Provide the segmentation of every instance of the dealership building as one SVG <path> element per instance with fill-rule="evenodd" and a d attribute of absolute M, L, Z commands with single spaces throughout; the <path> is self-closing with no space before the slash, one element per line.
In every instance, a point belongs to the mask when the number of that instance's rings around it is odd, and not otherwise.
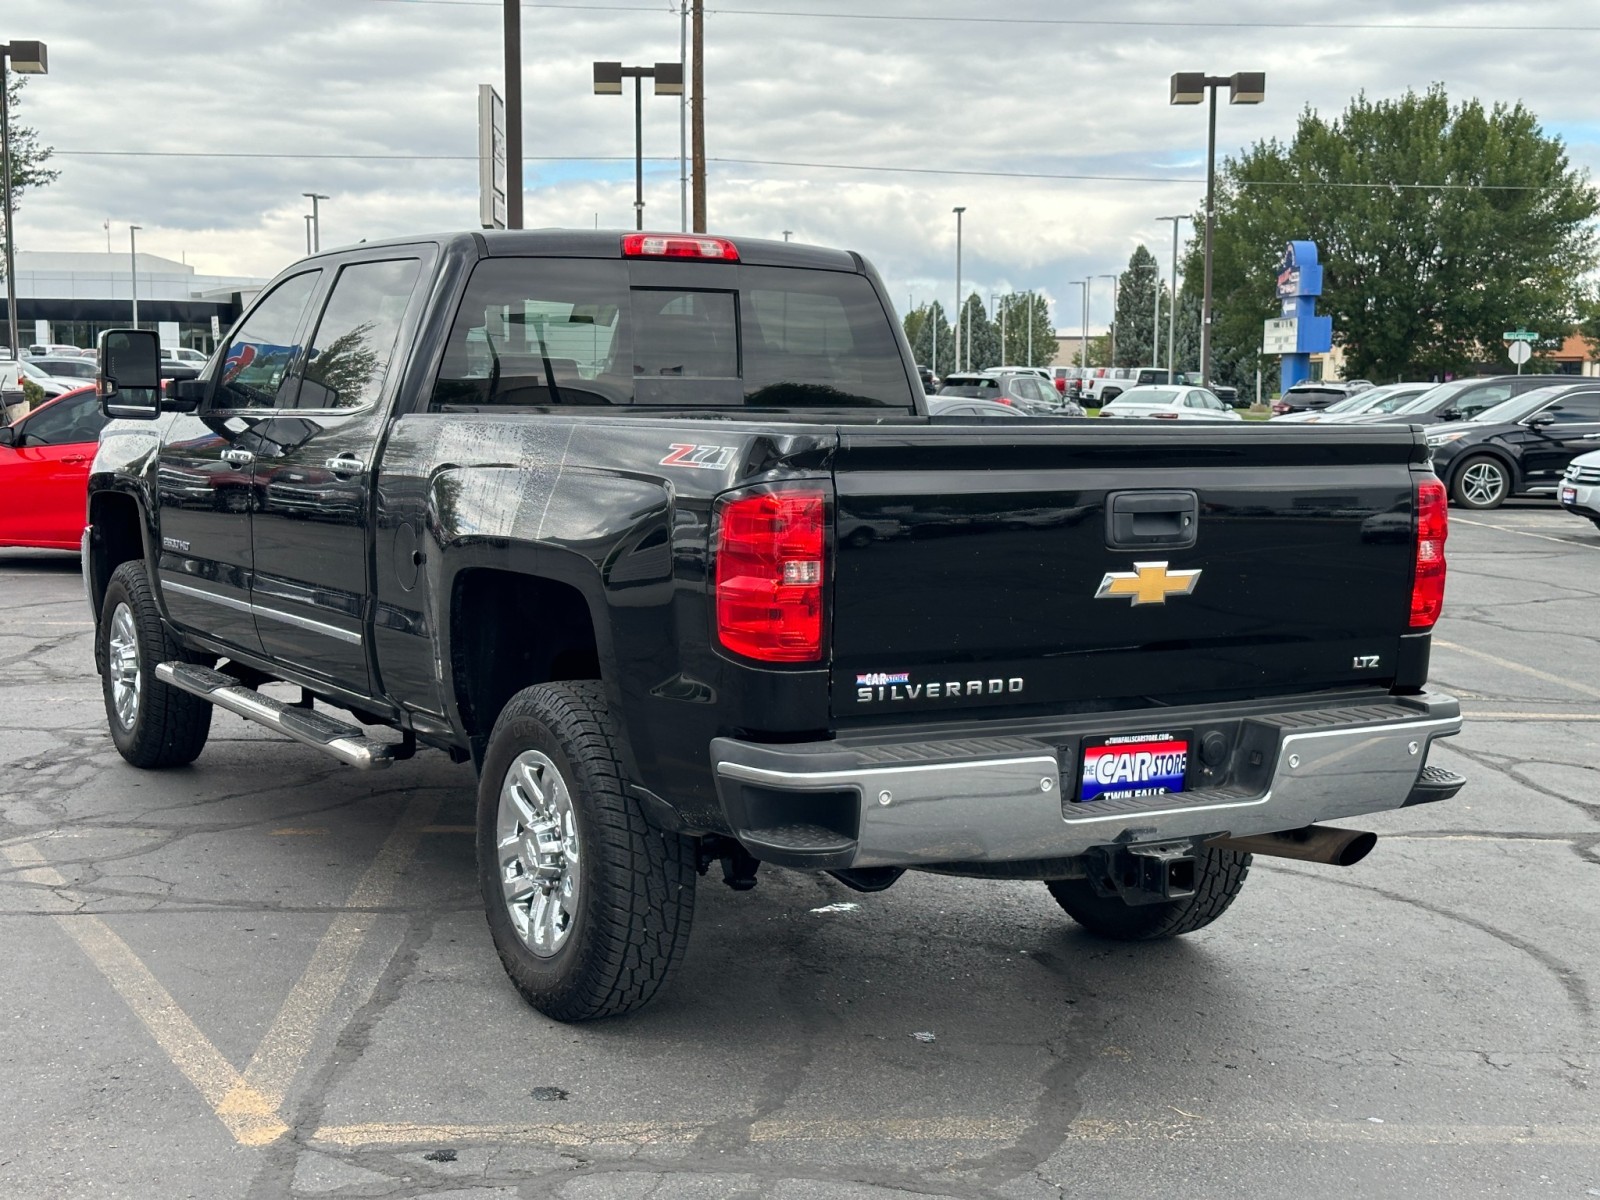
<path fill-rule="evenodd" d="M 28 344 L 66 344 L 92 348 L 103 330 L 131 325 L 136 284 L 139 327 L 160 332 L 163 345 L 189 347 L 208 353 L 266 281 L 256 277 L 203 275 L 184 263 L 145 253 L 132 257 L 124 253 L 23 251 L 16 252 L 17 300 L 20 340 Z M 0 342 L 4 342 L 4 323 L 0 320 Z"/>

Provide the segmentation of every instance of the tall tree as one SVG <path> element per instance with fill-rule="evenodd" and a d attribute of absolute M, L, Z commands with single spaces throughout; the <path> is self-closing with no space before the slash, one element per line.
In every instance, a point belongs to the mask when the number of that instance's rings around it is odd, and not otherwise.
<path fill-rule="evenodd" d="M 1000 365 L 998 329 L 990 322 L 985 303 L 975 290 L 970 293 L 963 307 L 962 326 L 959 331 L 965 348 L 962 355 L 963 365 L 972 370 L 981 370 Z"/>
<path fill-rule="evenodd" d="M 1153 366 L 1152 347 L 1152 331 L 1159 278 L 1157 261 L 1144 245 L 1140 244 L 1135 249 L 1121 275 L 1114 306 L 1116 366 Z"/>
<path fill-rule="evenodd" d="M 1010 293 L 1002 298 L 999 306 L 1004 318 L 1005 341 L 1002 356 L 1003 365 L 1045 366 L 1051 362 L 1057 350 L 1056 332 L 1050 318 L 1048 299 L 1040 291 Z"/>
<path fill-rule="evenodd" d="M 1570 331 L 1579 315 L 1581 280 L 1596 263 L 1595 221 L 1600 201 L 1585 172 L 1571 165 L 1561 138 L 1547 134 L 1522 104 L 1485 107 L 1475 99 L 1452 106 L 1441 85 L 1426 90 L 1379 102 L 1360 96 L 1334 121 L 1303 111 L 1292 142 L 1261 141 L 1220 168 L 1214 252 L 1214 375 L 1238 386 L 1253 379 L 1265 319 L 1278 314 L 1273 285 L 1276 262 L 1290 239 L 1316 241 L 1325 270 L 1320 311 L 1332 315 L 1335 336 L 1344 347 L 1347 375 L 1374 379 L 1427 378 L 1487 364 L 1509 369 L 1501 332 L 1520 326 L 1557 336 Z M 1194 240 L 1187 255 L 1185 292 L 1202 271 L 1200 240 Z"/>
<path fill-rule="evenodd" d="M 955 369 L 955 343 L 952 329 L 941 304 L 935 300 L 908 313 L 904 321 L 905 332 L 917 363 L 931 368 L 941 375 Z"/>
<path fill-rule="evenodd" d="M 54 152 L 53 148 L 42 144 L 35 129 L 19 124 L 18 110 L 23 101 L 23 90 L 30 77 L 8 72 L 9 83 L 8 94 L 11 153 L 12 209 L 19 209 L 21 195 L 29 189 L 46 186 L 60 175 L 47 165 Z M 0 202 L 0 237 L 10 216 Z M 0 274 L 5 266 L 0 260 Z"/>

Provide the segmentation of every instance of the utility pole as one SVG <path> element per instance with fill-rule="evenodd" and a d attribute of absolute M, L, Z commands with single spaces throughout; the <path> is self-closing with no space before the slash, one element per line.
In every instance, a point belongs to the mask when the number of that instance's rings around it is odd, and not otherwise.
<path fill-rule="evenodd" d="M 505 80 L 506 165 L 507 172 L 506 225 L 508 229 L 522 229 L 524 224 L 523 183 L 523 120 L 520 9 L 520 0 L 504 0 L 504 22 L 503 29 Z"/>
<path fill-rule="evenodd" d="M 704 0 L 692 0 L 692 38 L 693 50 L 691 120 L 693 204 L 693 231 L 699 233 L 707 232 L 706 164 L 704 113 Z"/>
<path fill-rule="evenodd" d="M 304 215 L 306 243 L 306 253 L 308 257 L 313 253 L 312 244 L 312 217 L 309 213 Z"/>
<path fill-rule="evenodd" d="M 1158 263 L 1152 254 L 1151 264 L 1154 280 L 1154 295 L 1153 310 L 1151 363 L 1152 367 L 1159 367 L 1159 334 L 1160 286 L 1161 280 Z M 1173 381 L 1169 377 L 1169 383 Z"/>
<path fill-rule="evenodd" d="M 302 193 L 312 201 L 312 211 L 310 217 L 312 236 L 312 252 L 320 252 L 320 226 L 319 201 L 330 197 L 324 194 L 319 194 L 314 193 Z"/>
<path fill-rule="evenodd" d="M 686 88 L 680 95 L 680 230 L 689 231 L 689 184 L 687 131 L 689 94 Z M 688 42 L 688 0 L 680 0 L 680 63 L 687 62 Z"/>
<path fill-rule="evenodd" d="M 1030 288 L 1028 295 L 1028 323 L 1027 346 L 1027 366 L 1033 366 L 1034 351 L 1033 344 L 1033 337 L 1035 320 L 1034 315 L 1034 291 Z"/>
<path fill-rule="evenodd" d="M 956 369 L 960 370 L 963 364 L 962 329 L 964 321 L 965 307 L 961 293 L 962 285 L 962 216 L 965 211 L 965 206 L 957 206 L 952 210 L 957 217 L 956 258 Z"/>

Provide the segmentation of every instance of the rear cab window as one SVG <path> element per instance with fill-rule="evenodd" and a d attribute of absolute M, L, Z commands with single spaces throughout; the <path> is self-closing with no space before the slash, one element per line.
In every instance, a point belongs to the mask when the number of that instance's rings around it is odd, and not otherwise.
<path fill-rule="evenodd" d="M 914 412 L 914 379 L 905 368 L 891 320 L 867 277 L 847 272 L 740 264 L 675 264 L 621 259 L 491 258 L 477 263 L 453 325 L 430 401 L 432 411 L 590 407 L 760 408 L 766 410 L 826 408 L 885 408 Z"/>

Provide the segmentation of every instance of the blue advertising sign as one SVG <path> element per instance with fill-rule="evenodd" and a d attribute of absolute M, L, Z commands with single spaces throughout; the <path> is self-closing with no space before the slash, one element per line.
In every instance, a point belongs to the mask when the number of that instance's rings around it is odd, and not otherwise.
<path fill-rule="evenodd" d="M 1281 318 L 1265 322 L 1262 353 L 1277 353 L 1281 357 L 1280 388 L 1284 390 L 1309 377 L 1309 355 L 1331 350 L 1331 318 L 1315 314 L 1315 298 L 1322 293 L 1323 274 L 1316 243 L 1298 239 L 1287 244 L 1277 266 L 1276 294 L 1281 303 Z"/>

